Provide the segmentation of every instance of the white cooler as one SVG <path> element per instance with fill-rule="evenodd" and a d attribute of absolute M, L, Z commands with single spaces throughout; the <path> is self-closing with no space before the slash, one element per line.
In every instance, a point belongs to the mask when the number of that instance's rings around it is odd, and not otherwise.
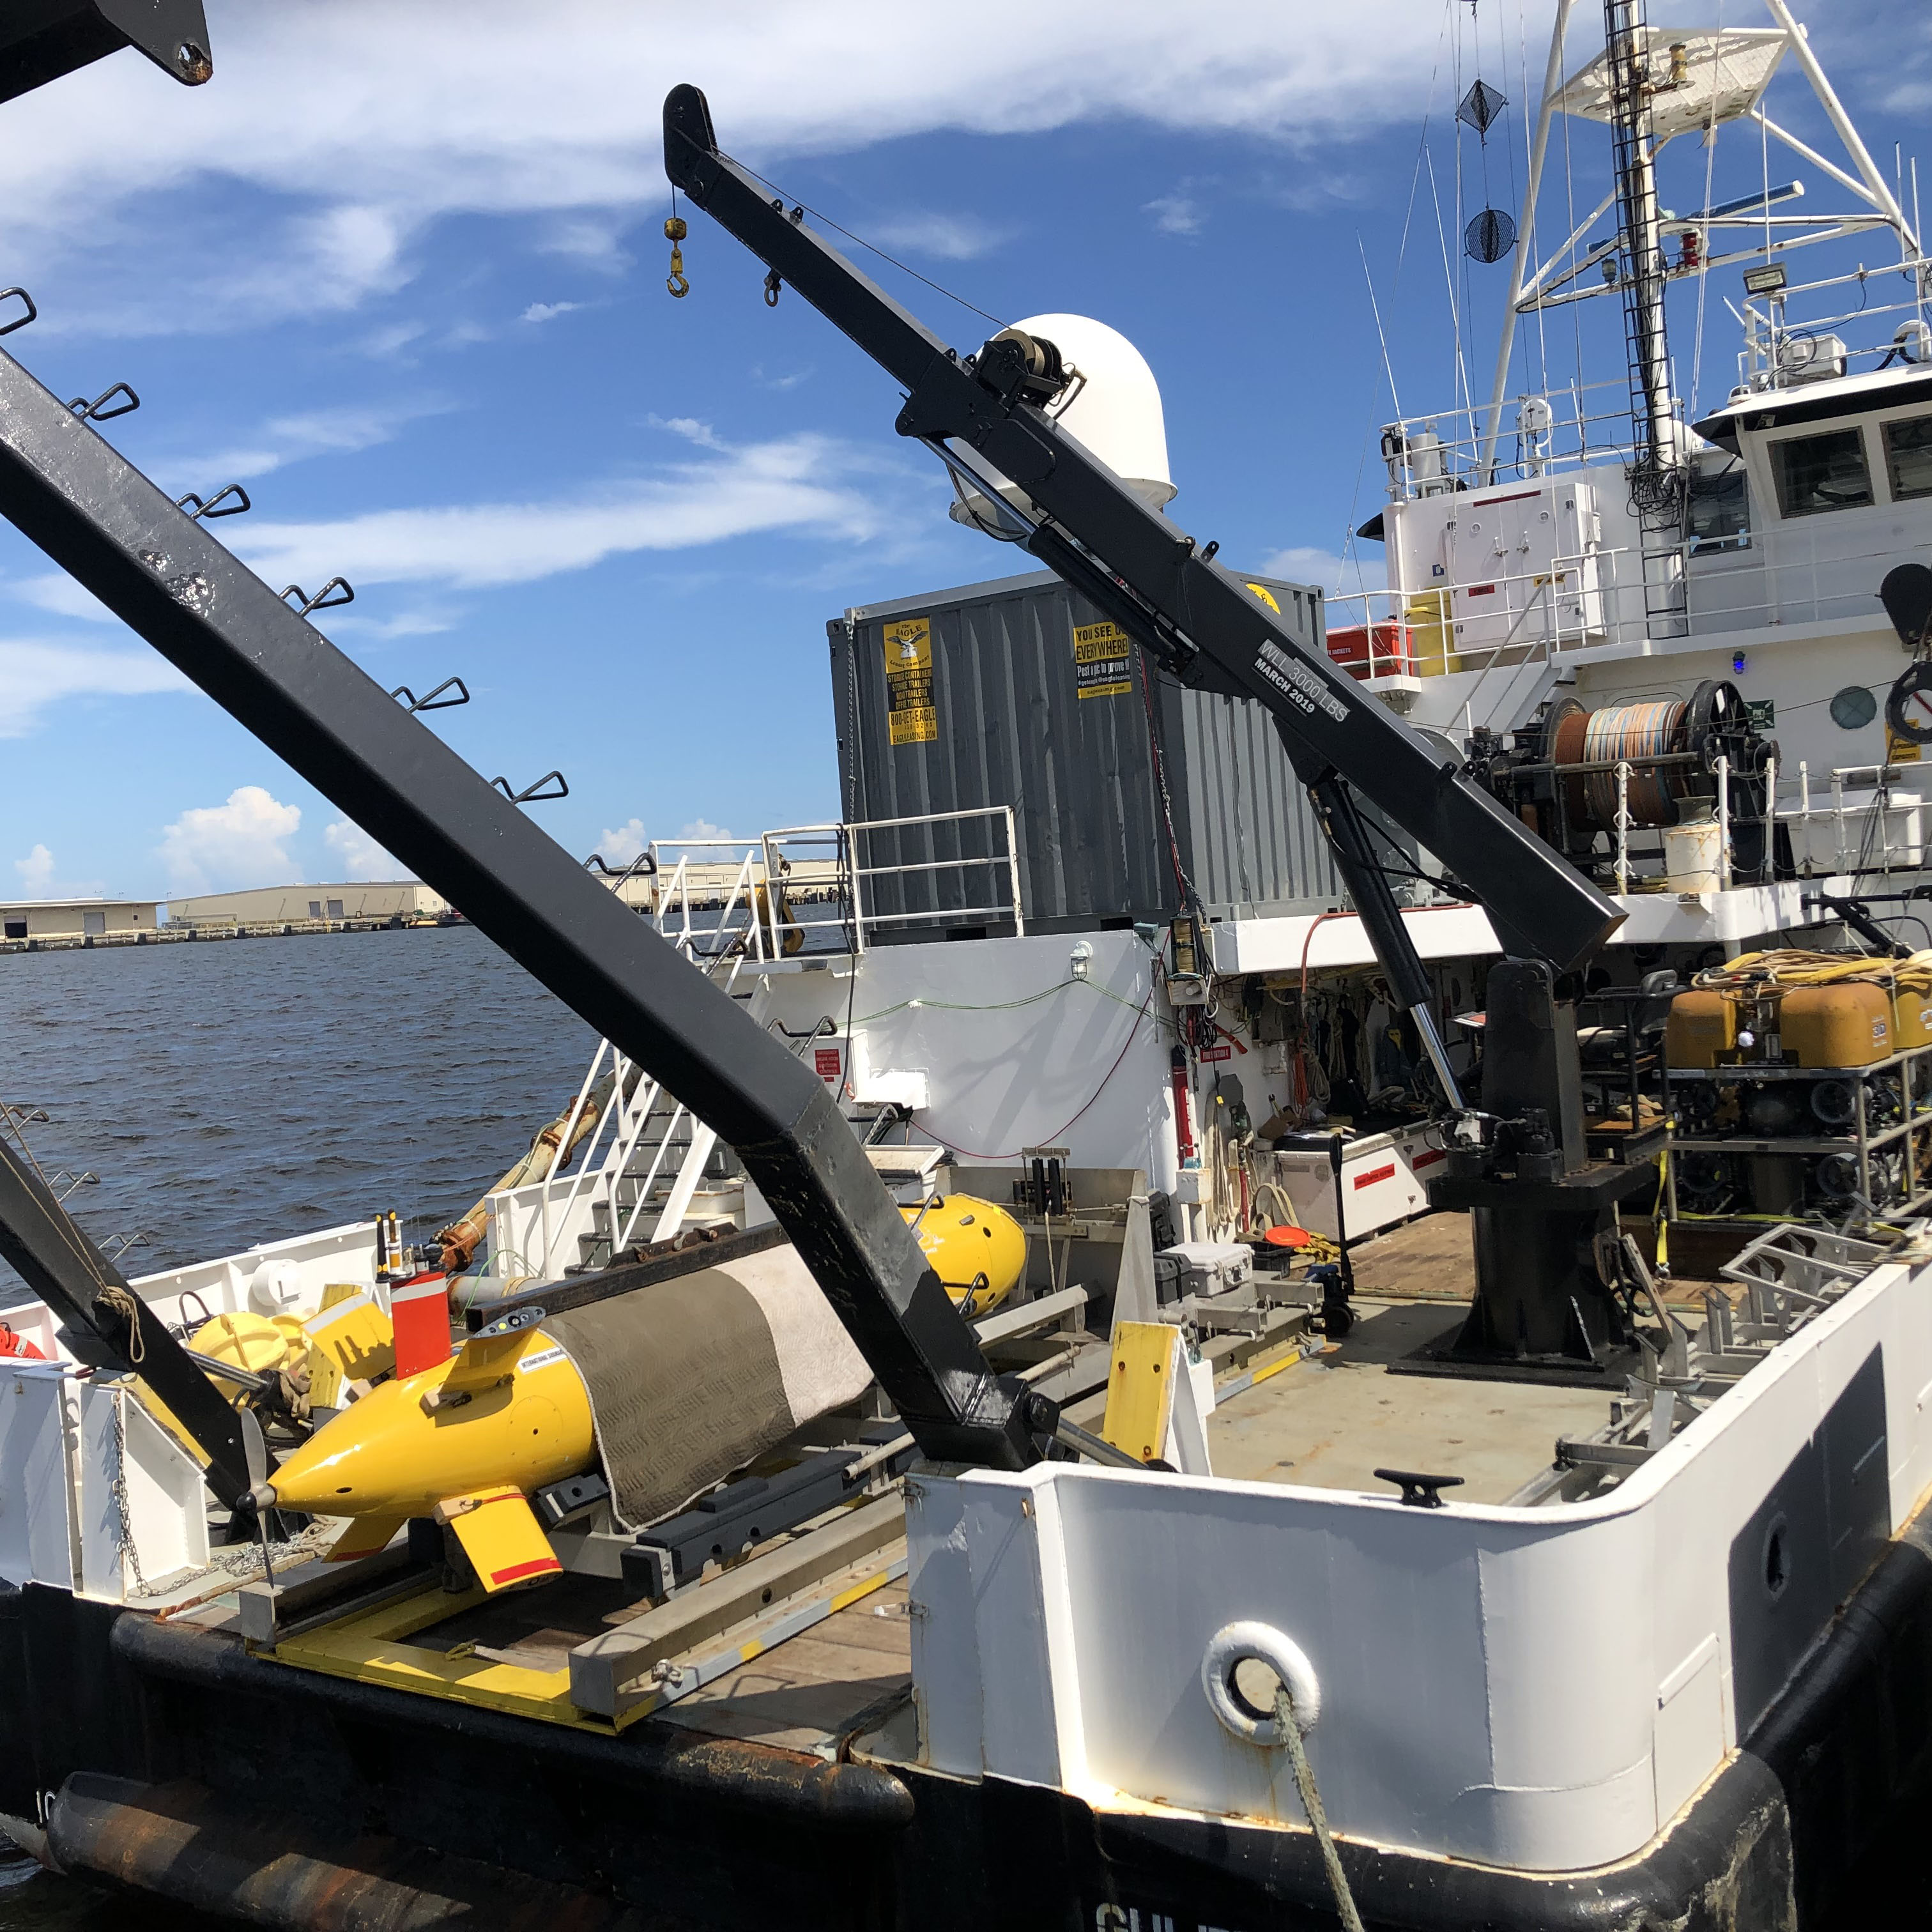
<path fill-rule="evenodd" d="M 1347 1237 L 1352 1240 L 1414 1216 L 1427 1208 L 1426 1182 L 1440 1172 L 1445 1156 L 1420 1125 L 1396 1132 L 1364 1136 L 1345 1144 L 1341 1178 Z M 1336 1233 L 1334 1184 L 1327 1151 L 1258 1150 L 1251 1158 L 1258 1180 L 1268 1176 L 1263 1162 L 1272 1164 L 1273 1177 L 1287 1195 L 1304 1226 L 1333 1238 Z"/>

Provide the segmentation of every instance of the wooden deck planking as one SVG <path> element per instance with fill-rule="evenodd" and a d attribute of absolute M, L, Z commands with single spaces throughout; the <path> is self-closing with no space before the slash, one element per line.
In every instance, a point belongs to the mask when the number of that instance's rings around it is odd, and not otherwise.
<path fill-rule="evenodd" d="M 890 1584 L 679 1700 L 656 1720 L 711 1734 L 826 1754 L 864 1715 L 910 1684 L 910 1622 L 903 1614 L 904 1585 Z"/>

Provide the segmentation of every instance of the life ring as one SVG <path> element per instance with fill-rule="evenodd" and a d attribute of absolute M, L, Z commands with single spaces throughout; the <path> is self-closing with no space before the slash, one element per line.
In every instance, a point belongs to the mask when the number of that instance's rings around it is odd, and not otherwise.
<path fill-rule="evenodd" d="M 1305 1737 L 1318 1721 L 1321 1707 L 1320 1685 L 1308 1658 L 1297 1644 L 1272 1626 L 1257 1620 L 1240 1620 L 1223 1626 L 1210 1640 L 1204 1654 L 1202 1675 L 1204 1692 L 1216 1719 L 1237 1739 L 1266 1748 L 1280 1748 L 1286 1739 L 1277 1713 L 1258 1712 L 1240 1692 L 1234 1678 L 1240 1664 L 1252 1660 L 1264 1664 L 1290 1690 L 1298 1729 Z"/>
<path fill-rule="evenodd" d="M 0 1356 L 43 1360 L 46 1359 L 44 1352 L 32 1342 L 20 1336 L 9 1323 L 0 1320 Z"/>

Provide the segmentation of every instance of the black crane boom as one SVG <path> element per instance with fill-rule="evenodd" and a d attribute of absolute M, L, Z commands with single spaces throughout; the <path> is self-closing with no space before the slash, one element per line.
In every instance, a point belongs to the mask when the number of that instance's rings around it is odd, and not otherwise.
<path fill-rule="evenodd" d="M 896 424 L 900 434 L 936 445 L 964 446 L 976 465 L 1022 488 L 1040 513 L 1028 547 L 1106 607 L 1181 679 L 1256 700 L 1271 713 L 1300 775 L 1316 792 L 1340 778 L 1448 865 L 1481 900 L 1506 952 L 1570 970 L 1593 956 L 1624 916 L 1599 890 L 1458 772 L 1438 748 L 1328 663 L 1301 650 L 1237 577 L 1204 555 L 1192 538 L 1144 501 L 1036 402 L 1024 344 L 1007 334 L 965 358 L 940 340 L 805 224 L 803 217 L 718 149 L 704 95 L 683 85 L 668 95 L 664 110 L 665 163 L 670 180 L 895 377 L 908 393 Z M 1342 851 L 1372 938 L 1407 952 L 1398 920 L 1391 935 Z"/>

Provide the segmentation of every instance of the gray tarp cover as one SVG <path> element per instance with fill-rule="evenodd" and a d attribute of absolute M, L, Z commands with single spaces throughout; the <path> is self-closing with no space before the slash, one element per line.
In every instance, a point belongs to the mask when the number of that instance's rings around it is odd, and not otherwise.
<path fill-rule="evenodd" d="M 784 1246 L 723 1268 L 706 1269 L 544 1319 L 542 1328 L 566 1350 L 589 1388 L 600 1451 L 620 1522 L 640 1528 L 677 1510 L 826 1409 L 855 1399 L 870 1378 L 863 1362 L 793 1249 Z"/>

